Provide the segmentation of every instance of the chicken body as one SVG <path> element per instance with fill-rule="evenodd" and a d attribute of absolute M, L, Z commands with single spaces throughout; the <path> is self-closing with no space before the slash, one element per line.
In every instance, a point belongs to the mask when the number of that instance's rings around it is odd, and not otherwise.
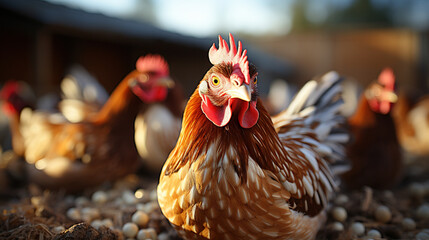
<path fill-rule="evenodd" d="M 182 90 L 180 84 L 176 83 L 169 88 L 166 99 L 157 103 L 143 106 L 139 111 L 135 120 L 135 144 L 145 170 L 149 173 L 152 172 L 158 174 L 169 154 L 175 145 L 181 128 L 181 118 L 184 108 L 184 99 Z M 74 66 L 68 76 L 62 80 L 61 86 L 63 98 L 59 104 L 61 113 L 71 122 L 80 122 L 91 117 L 99 111 L 105 102 L 106 90 L 99 84 L 95 78 L 90 75 L 81 67 Z"/>
<path fill-rule="evenodd" d="M 28 163 L 29 180 L 42 186 L 55 189 L 62 188 L 75 191 L 95 186 L 105 181 L 113 180 L 124 176 L 137 170 L 139 163 L 137 152 L 134 146 L 134 120 L 138 113 L 141 100 L 129 91 L 128 83 L 125 81 L 119 85 L 103 109 L 93 120 L 82 121 L 77 123 L 70 123 L 65 121 L 57 122 L 52 119 L 48 119 L 45 114 L 37 112 L 30 112 L 24 111 L 21 115 L 20 130 L 23 136 L 26 147 L 25 158 Z"/>
<path fill-rule="evenodd" d="M 364 186 L 369 186 L 378 189 L 384 189 L 392 187 L 398 180 L 401 170 L 402 165 L 401 154 L 393 120 L 390 114 L 384 114 L 376 113 L 371 110 L 365 97 L 362 97 L 359 104 L 355 115 L 349 121 L 350 130 L 353 137 L 352 141 L 347 148 L 347 153 L 352 165 L 351 170 L 344 175 L 344 181 L 349 188 L 356 189 L 360 188 Z"/>
<path fill-rule="evenodd" d="M 391 115 L 391 110 L 392 104 L 397 100 L 394 91 L 395 80 L 390 78 L 392 74 L 389 69 L 380 75 L 379 79 L 370 85 L 361 96 L 356 112 L 348 119 L 348 123 L 352 136 L 352 140 L 347 146 L 347 155 L 351 163 L 351 169 L 343 175 L 343 179 L 347 187 L 354 189 L 369 186 L 378 189 L 384 189 L 393 187 L 399 181 L 402 171 L 402 157 L 393 119 Z"/>
<path fill-rule="evenodd" d="M 168 64 L 159 56 L 147 56 L 139 59 L 137 63 L 137 69 L 132 72 L 121 81 L 108 100 L 100 110 L 91 117 L 76 123 L 70 123 L 63 118 L 59 119 L 52 115 L 26 109 L 21 112 L 19 120 L 19 133 L 23 136 L 25 148 L 24 156 L 28 164 L 29 180 L 45 187 L 56 189 L 65 189 L 69 191 L 77 191 L 98 185 L 106 181 L 110 181 L 136 171 L 140 163 L 134 140 L 134 121 L 140 110 L 152 103 L 164 100 L 167 92 L 167 85 L 172 82 L 168 77 Z"/>
<path fill-rule="evenodd" d="M 393 110 L 393 116 L 396 126 L 396 130 L 401 147 L 405 149 L 409 153 L 414 156 L 425 156 L 429 155 L 429 96 L 425 96 L 414 103 L 411 102 L 408 96 L 404 93 L 400 93 L 396 104 Z"/>
<path fill-rule="evenodd" d="M 154 172 L 159 173 L 169 154 L 176 144 L 181 128 L 181 119 L 173 114 L 167 107 L 162 104 L 154 104 L 146 110 L 138 115 L 135 121 L 135 139 L 136 145 L 139 155 L 142 159 L 144 165 Z"/>
<path fill-rule="evenodd" d="M 184 239 L 314 239 L 325 218 L 324 208 L 331 193 L 336 187 L 327 163 L 343 154 L 340 142 L 347 141 L 347 135 L 340 133 L 334 134 L 342 118 L 337 114 L 342 101 L 336 98 L 340 89 L 338 76 L 334 73 L 327 74 L 319 82 L 311 81 L 303 88 L 289 108 L 272 119 L 257 98 L 256 69 L 252 66 L 247 69 L 251 80 L 234 83 L 234 69 L 225 64 L 219 63 L 210 69 L 190 99 L 185 110 L 181 133 L 177 144 L 171 153 L 163 168 L 158 187 L 158 200 L 163 213 L 173 225 Z M 232 81 L 231 91 L 226 90 L 227 102 L 221 100 L 226 95 L 215 95 L 213 86 L 221 84 L 227 86 Z M 228 104 L 227 109 L 214 108 L 217 114 L 212 114 L 204 104 L 211 104 L 206 102 Z M 236 49 L 230 34 L 231 50 Z M 220 39 L 221 48 L 227 44 Z M 228 107 L 231 107 L 231 115 L 228 115 Z M 246 97 L 243 91 L 251 92 Z M 231 119 L 222 118 L 222 113 Z"/>
<path fill-rule="evenodd" d="M 3 111 L 8 119 L 8 126 L 9 130 L 7 135 L 12 135 L 6 137 L 7 141 L 11 141 L 11 145 L 14 151 L 19 155 L 23 155 L 25 150 L 24 140 L 20 131 L 19 130 L 20 126 L 19 125 L 20 118 L 19 113 L 25 108 L 34 109 L 36 98 L 34 93 L 28 84 L 20 81 L 10 80 L 4 84 L 0 92 L 0 97 L 2 105 Z"/>

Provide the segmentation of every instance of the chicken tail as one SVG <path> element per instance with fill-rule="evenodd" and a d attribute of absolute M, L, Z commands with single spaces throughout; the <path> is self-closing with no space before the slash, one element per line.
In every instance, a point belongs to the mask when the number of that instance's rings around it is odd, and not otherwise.
<path fill-rule="evenodd" d="M 344 145 L 349 141 L 349 135 L 345 129 L 345 117 L 340 114 L 341 107 L 343 104 L 343 100 L 341 97 L 342 86 L 341 85 L 342 79 L 337 72 L 332 71 L 325 74 L 318 79 L 309 81 L 297 94 L 291 102 L 288 108 L 273 118 L 274 125 L 279 128 L 287 124 L 296 125 L 291 122 L 295 121 L 299 124 L 301 129 L 312 129 L 312 132 L 315 133 L 319 141 L 318 146 L 319 153 L 323 155 L 325 159 L 329 159 L 331 163 L 336 162 L 336 165 L 331 165 L 331 169 L 334 174 L 339 174 L 344 171 L 347 171 L 348 166 L 344 164 L 340 164 L 345 158 L 345 152 Z"/>

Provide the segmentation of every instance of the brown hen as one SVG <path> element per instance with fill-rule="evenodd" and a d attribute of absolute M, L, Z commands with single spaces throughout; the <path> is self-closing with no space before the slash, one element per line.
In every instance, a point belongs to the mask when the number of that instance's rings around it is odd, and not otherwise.
<path fill-rule="evenodd" d="M 211 62 L 214 66 L 208 71 L 191 97 L 186 107 L 179 139 L 163 168 L 158 187 L 158 200 L 162 211 L 181 236 L 186 239 L 314 239 L 325 218 L 325 208 L 332 191 L 337 187 L 327 163 L 343 157 L 343 149 L 341 144 L 348 140 L 348 135 L 340 131 L 339 126 L 344 119 L 338 113 L 342 102 L 338 96 L 341 89 L 338 75 L 333 72 L 326 74 L 318 81 L 314 80 L 307 83 L 287 109 L 274 118 L 270 117 L 257 96 L 257 69 L 247 61 L 246 50 L 242 51 L 240 41 L 237 49 L 231 34 L 230 36 L 230 50 L 226 41 L 219 37 L 219 50 L 214 46 L 210 49 L 209 56 Z"/>
<path fill-rule="evenodd" d="M 402 157 L 393 119 L 391 115 L 391 111 L 393 104 L 397 99 L 395 92 L 395 80 L 391 69 L 385 69 L 380 75 L 377 80 L 370 84 L 361 96 L 357 109 L 354 115 L 348 119 L 349 128 L 352 135 L 352 140 L 347 146 L 347 156 L 351 163 L 351 169 L 343 175 L 344 183 L 350 188 L 355 189 L 367 186 L 379 189 L 384 189 L 392 187 L 399 181 L 402 171 Z"/>
<path fill-rule="evenodd" d="M 24 156 L 28 164 L 29 180 L 45 187 L 56 189 L 63 188 L 70 191 L 77 191 L 119 178 L 136 171 L 140 163 L 134 141 L 134 121 L 139 111 L 151 104 L 164 100 L 167 96 L 167 88 L 174 84 L 170 78 L 168 65 L 162 57 L 157 55 L 150 55 L 139 58 L 136 64 L 136 69 L 126 76 L 118 85 L 100 111 L 92 116 L 77 123 L 71 123 L 62 119 L 54 118 L 50 115 L 26 109 L 22 111 L 19 120 L 19 133 L 23 136 L 25 148 Z"/>
<path fill-rule="evenodd" d="M 429 154 L 429 95 L 426 95 L 413 101 L 409 94 L 402 92 L 398 95 L 398 100 L 393 109 L 392 113 L 395 123 L 397 135 L 402 148 L 414 158 L 428 156 Z"/>

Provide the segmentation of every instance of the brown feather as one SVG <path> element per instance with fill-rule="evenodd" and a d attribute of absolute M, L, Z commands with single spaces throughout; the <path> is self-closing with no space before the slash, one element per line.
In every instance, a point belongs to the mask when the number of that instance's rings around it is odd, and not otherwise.
<path fill-rule="evenodd" d="M 70 191 L 75 191 L 97 185 L 103 182 L 119 178 L 135 171 L 140 164 L 134 142 L 133 138 L 134 134 L 134 120 L 142 105 L 142 101 L 131 92 L 128 86 L 128 79 L 132 78 L 136 73 L 132 73 L 120 83 L 102 109 L 92 118 L 79 123 L 45 123 L 52 137 L 48 145 L 45 155 L 41 157 L 49 163 L 55 161 L 59 158 L 66 158 L 70 163 L 75 165 L 67 169 L 58 176 L 52 176 L 44 172 L 37 169 L 33 166 L 29 166 L 30 176 L 30 180 L 45 187 L 52 188 L 64 188 Z M 36 158 L 36 162 L 40 158 L 36 156 L 27 156 L 32 153 L 27 153 L 26 158 Z"/>
<path fill-rule="evenodd" d="M 293 151 L 288 153 L 284 148 L 272 123 L 271 118 L 259 99 L 257 105 L 260 115 L 258 122 L 255 126 L 249 129 L 245 129 L 240 126 L 235 114 L 228 125 L 224 127 L 218 127 L 211 123 L 201 111 L 201 100 L 197 89 L 191 97 L 185 110 L 182 129 L 186 134 L 181 134 L 176 146 L 171 153 L 169 157 L 172 161 L 166 166 L 165 174 L 170 175 L 176 172 L 181 168 L 196 161 L 200 155 L 207 151 L 212 144 L 214 140 L 220 139 L 219 149 L 217 151 L 221 153 L 226 152 L 231 147 L 237 150 L 237 154 L 238 160 L 233 162 L 234 169 L 243 183 L 246 183 L 247 175 L 248 160 L 250 156 L 262 169 L 277 173 L 277 168 L 283 168 L 284 161 L 291 161 L 297 157 L 306 158 L 299 150 L 301 146 L 291 144 L 287 146 Z M 317 215 L 323 208 L 324 204 L 317 204 L 308 197 L 300 197 L 294 193 L 291 198 L 291 205 L 296 204 L 297 206 L 295 210 L 312 216 Z M 307 165 L 301 165 L 291 162 L 290 166 L 295 178 L 301 178 L 312 167 Z M 287 179 L 290 183 L 295 181 L 289 175 Z M 280 132 L 287 131 L 289 127 L 283 127 Z M 315 134 L 311 134 L 307 137 L 315 139 Z M 297 184 L 298 188 L 303 188 L 301 184 Z M 309 206 L 305 209 L 305 202 Z"/>

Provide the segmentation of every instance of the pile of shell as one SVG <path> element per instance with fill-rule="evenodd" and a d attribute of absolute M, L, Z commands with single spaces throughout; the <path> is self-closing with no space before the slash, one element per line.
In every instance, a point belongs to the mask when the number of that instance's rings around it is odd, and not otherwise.
<path fill-rule="evenodd" d="M 424 182 L 414 182 L 391 191 L 387 190 L 383 191 L 379 191 L 369 188 L 365 188 L 361 191 L 343 192 L 337 195 L 329 211 L 328 221 L 325 228 L 318 235 L 320 239 L 429 239 L 429 181 Z"/>

